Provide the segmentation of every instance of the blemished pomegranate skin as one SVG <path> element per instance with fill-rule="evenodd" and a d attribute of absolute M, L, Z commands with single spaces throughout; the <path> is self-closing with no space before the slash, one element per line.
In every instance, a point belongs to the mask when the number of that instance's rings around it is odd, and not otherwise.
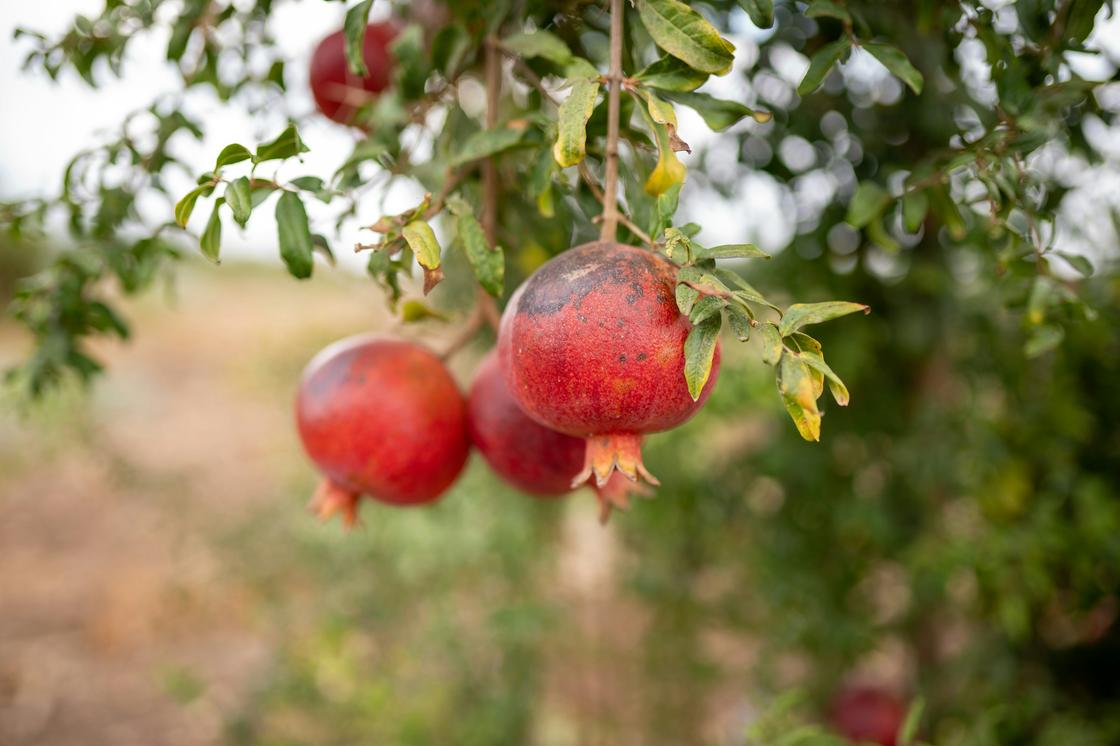
<path fill-rule="evenodd" d="M 326 117 L 343 124 L 353 124 L 358 110 L 390 85 L 394 62 L 389 47 L 397 32 L 395 25 L 386 22 L 368 24 L 364 39 L 363 56 L 368 72 L 367 76 L 359 76 L 352 73 L 347 65 L 344 32 L 340 30 L 325 37 L 316 48 L 311 58 L 309 80 L 316 106 Z"/>
<path fill-rule="evenodd" d="M 711 374 L 697 401 L 691 399 L 684 377 L 684 344 L 692 325 L 679 311 L 675 302 L 676 266 L 651 251 L 612 242 L 594 242 L 572 248 L 543 265 L 517 290 L 503 314 L 499 336 L 500 364 L 511 393 L 523 411 L 539 423 L 564 433 L 587 439 L 584 469 L 575 479 L 581 482 L 594 474 L 597 484 L 604 486 L 616 468 L 633 480 L 641 477 L 656 485 L 657 481 L 640 462 L 640 434 L 668 430 L 688 420 L 705 402 L 718 376 L 720 352 L 717 344 Z"/>
<path fill-rule="evenodd" d="M 568 494 L 572 489 L 572 481 L 583 465 L 585 442 L 581 439 L 552 430 L 530 419 L 520 408 L 510 393 L 501 372 L 497 353 L 493 350 L 479 366 L 468 400 L 468 419 L 471 441 L 495 472 L 506 481 L 525 492 L 542 497 L 554 497 Z"/>
<path fill-rule="evenodd" d="M 898 734 L 906 716 L 906 708 L 903 702 L 892 693 L 875 687 L 865 686 L 852 686 L 841 691 L 831 703 L 830 718 L 837 732 L 856 743 L 869 743 L 881 746 L 895 746 Z"/>
<path fill-rule="evenodd" d="M 306 453 L 325 476 L 312 506 L 323 517 L 340 511 L 348 525 L 353 523 L 360 494 L 393 505 L 420 505 L 436 501 L 460 474 L 469 453 L 465 400 L 443 362 L 428 349 L 407 341 L 371 336 L 359 336 L 340 341 L 322 350 L 306 367 L 296 401 L 297 428 Z"/>

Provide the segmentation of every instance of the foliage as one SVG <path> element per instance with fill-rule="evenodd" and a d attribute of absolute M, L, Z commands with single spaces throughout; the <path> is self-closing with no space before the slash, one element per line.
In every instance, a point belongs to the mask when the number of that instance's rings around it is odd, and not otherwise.
<path fill-rule="evenodd" d="M 1108 155 L 1096 132 L 1115 124 L 1115 96 L 1072 64 L 1114 3 L 1101 0 L 810 2 L 641 0 L 627 9 L 621 129 L 622 240 L 663 252 L 680 266 L 677 305 L 694 323 L 684 375 L 693 393 L 702 389 L 722 322 L 775 370 L 779 398 L 740 353 L 727 352 L 720 385 L 697 422 L 651 443 L 664 494 L 625 521 L 623 538 L 637 557 L 628 585 L 649 611 L 650 742 L 695 742 L 691 707 L 709 682 L 701 635 L 715 623 L 767 644 L 753 684 L 767 694 L 794 683 L 807 691 L 807 721 L 842 679 L 890 642 L 907 665 L 906 685 L 926 700 L 920 735 L 933 743 L 1114 743 L 1120 738 L 1115 682 L 1120 511 L 1118 294 L 1114 254 L 1100 267 L 1070 247 L 1083 227 L 1059 219 L 1074 194 L 1055 163 L 1093 169 Z M 607 161 L 607 16 L 596 2 L 456 3 L 440 28 L 406 30 L 395 47 L 399 68 L 395 88 L 362 111 L 367 132 L 334 175 L 303 175 L 282 183 L 259 176 L 258 165 L 300 156 L 299 120 L 268 143 L 225 147 L 207 172 L 177 162 L 172 144 L 202 131 L 168 98 L 126 122 L 120 137 L 74 159 L 57 198 L 0 205 L 3 222 L 14 234 L 36 233 L 55 211 L 67 216 L 75 248 L 19 291 L 13 309 L 39 342 L 21 374 L 36 392 L 71 369 L 87 377 L 98 369 L 82 341 L 93 334 L 128 334 L 102 282 L 113 277 L 125 294 L 140 290 L 187 247 L 219 260 L 223 220 L 244 224 L 275 193 L 278 250 L 292 275 L 311 276 L 316 251 L 330 258 L 329 230 L 309 224 L 304 203 L 316 199 L 369 224 L 370 273 L 396 303 L 417 260 L 429 291 L 440 281 L 449 247 L 461 248 L 484 289 L 500 296 L 544 258 L 594 236 L 603 211 L 598 183 Z M 223 100 L 252 101 L 255 90 L 283 90 L 283 60 L 227 71 L 216 64 L 225 43 L 244 62 L 251 47 L 273 56 L 267 28 L 273 3 L 185 2 L 173 18 L 159 2 L 109 0 L 101 17 L 80 20 L 58 41 L 35 35 L 29 63 L 55 77 L 70 67 L 93 86 L 99 59 L 116 71 L 130 40 L 170 20 L 168 58 L 181 70 L 185 89 L 208 86 Z M 703 245 L 702 226 L 682 221 L 692 192 L 742 200 L 749 169 L 784 190 L 792 232 L 782 245 Z M 462 107 L 456 88 L 480 77 L 487 43 L 506 57 L 519 89 L 502 97 L 498 124 L 488 127 Z M 400 215 L 370 214 L 364 188 L 404 177 L 423 183 L 430 196 Z M 198 188 L 168 197 L 167 215 L 150 227 L 134 207 L 138 193 L 163 190 L 163 171 L 189 167 Z M 782 709 L 767 743 L 829 743 L 833 737 Z M 481 161 L 493 161 L 501 191 L 494 241 L 481 230 Z M 821 446 L 767 426 L 780 402 L 805 440 L 819 440 L 827 386 L 837 406 L 856 395 L 859 407 L 826 409 L 831 437 Z M 764 429 L 766 444 L 721 451 L 706 433 L 746 422 Z M 741 36 L 758 61 L 732 68 L 735 51 L 725 37 L 747 20 L 770 31 Z M 688 144 L 682 106 L 725 135 Z M 197 239 L 175 244 L 200 200 L 213 200 Z M 813 670 L 794 682 L 781 675 L 783 656 L 808 655 Z M 357 3 L 346 17 L 351 50 L 371 4 Z M 807 332 L 805 326 L 869 307 L 874 315 Z M 702 595 L 693 590 L 714 576 L 726 592 Z M 526 724 L 518 720 L 499 740 L 520 742 Z M 406 146 L 419 138 L 432 145 L 426 160 Z M 743 101 L 714 96 L 735 87 Z"/>

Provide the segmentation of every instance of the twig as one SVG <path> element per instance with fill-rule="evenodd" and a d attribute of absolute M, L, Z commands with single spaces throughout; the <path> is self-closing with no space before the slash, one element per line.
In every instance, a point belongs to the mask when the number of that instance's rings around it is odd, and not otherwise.
<path fill-rule="evenodd" d="M 496 48 L 497 40 L 491 35 L 485 39 L 485 75 L 486 97 L 485 125 L 489 131 L 497 126 L 500 98 L 501 74 L 501 61 L 499 52 Z M 488 243 L 492 247 L 496 244 L 497 230 L 498 186 L 496 167 L 492 156 L 485 159 L 482 164 L 483 186 L 482 226 Z"/>
<path fill-rule="evenodd" d="M 624 6 L 622 0 L 611 0 L 610 55 L 608 103 L 608 127 L 605 158 L 603 211 L 603 222 L 599 238 L 604 241 L 614 241 L 616 237 L 619 214 L 617 199 L 618 165 L 618 147 L 620 124 L 620 100 L 622 77 L 623 20 Z"/>

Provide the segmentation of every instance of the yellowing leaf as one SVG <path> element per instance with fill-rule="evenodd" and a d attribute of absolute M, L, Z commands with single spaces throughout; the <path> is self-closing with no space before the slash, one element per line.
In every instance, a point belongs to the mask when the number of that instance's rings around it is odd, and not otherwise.
<path fill-rule="evenodd" d="M 586 125 L 594 109 L 600 86 L 598 79 L 588 78 L 577 78 L 572 81 L 571 94 L 560 104 L 557 140 L 553 148 L 553 157 L 562 168 L 575 165 L 582 161 L 586 153 Z"/>
<path fill-rule="evenodd" d="M 782 399 L 801 436 L 806 440 L 815 441 L 820 440 L 821 416 L 816 404 L 816 387 L 810 370 L 801 360 L 786 352 L 781 357 L 778 368 L 777 385 Z"/>

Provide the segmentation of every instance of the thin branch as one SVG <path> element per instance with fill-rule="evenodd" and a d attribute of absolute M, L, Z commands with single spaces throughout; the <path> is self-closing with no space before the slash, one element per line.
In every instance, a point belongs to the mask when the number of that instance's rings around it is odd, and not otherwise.
<path fill-rule="evenodd" d="M 485 77 L 486 99 L 485 125 L 488 130 L 496 128 L 498 118 L 498 109 L 500 101 L 501 73 L 501 62 L 500 53 L 496 48 L 497 40 L 492 36 L 485 39 Z M 498 184 L 496 167 L 492 156 L 483 161 L 482 166 L 483 185 L 482 226 L 488 243 L 492 247 L 496 244 L 497 230 Z"/>
<path fill-rule="evenodd" d="M 617 199 L 618 173 L 618 147 L 620 124 L 620 98 L 622 83 L 622 57 L 624 0 L 611 0 L 610 57 L 608 103 L 608 127 L 605 158 L 603 213 L 603 222 L 599 238 L 604 241 L 615 241 L 619 215 Z"/>

